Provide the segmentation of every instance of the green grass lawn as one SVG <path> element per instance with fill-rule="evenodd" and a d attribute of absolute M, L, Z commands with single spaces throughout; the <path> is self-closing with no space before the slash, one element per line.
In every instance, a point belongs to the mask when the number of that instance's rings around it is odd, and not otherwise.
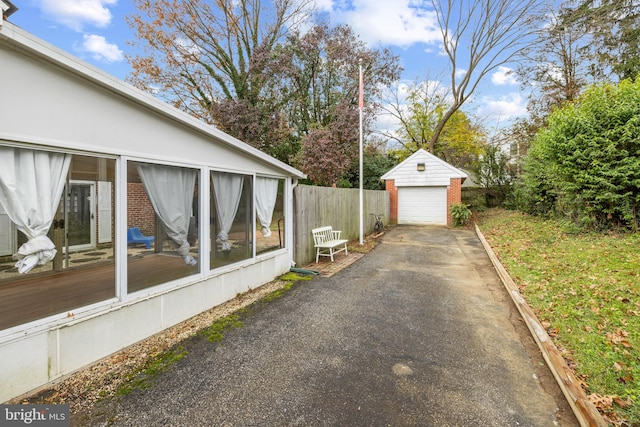
<path fill-rule="evenodd" d="M 494 209 L 481 213 L 478 224 L 482 232 L 551 337 L 577 375 L 584 383 L 585 391 L 610 424 L 640 426 L 640 233 L 594 233 L 574 234 L 564 231 L 561 223 L 512 211 Z"/>

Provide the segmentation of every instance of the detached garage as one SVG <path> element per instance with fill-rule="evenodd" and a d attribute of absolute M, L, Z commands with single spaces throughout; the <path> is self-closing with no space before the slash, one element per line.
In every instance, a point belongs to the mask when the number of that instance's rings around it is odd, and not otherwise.
<path fill-rule="evenodd" d="M 390 193 L 391 209 L 390 220 L 399 224 L 430 224 L 451 225 L 452 221 L 449 211 L 450 203 L 461 203 L 461 183 L 468 177 L 465 173 L 426 151 L 421 149 L 385 174 L 380 178 L 386 181 L 386 190 Z"/>

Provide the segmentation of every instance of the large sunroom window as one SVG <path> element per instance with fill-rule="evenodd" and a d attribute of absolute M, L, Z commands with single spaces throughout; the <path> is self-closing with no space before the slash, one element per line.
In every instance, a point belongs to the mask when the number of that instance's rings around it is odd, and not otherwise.
<path fill-rule="evenodd" d="M 127 187 L 127 266 L 127 289 L 130 293 L 198 273 L 199 269 L 199 251 L 197 225 L 198 211 L 198 169 L 129 161 L 127 167 L 128 172 Z"/>
<path fill-rule="evenodd" d="M 252 176 L 232 173 L 211 171 L 211 179 L 210 212 L 211 242 L 210 261 L 211 269 L 216 268 L 253 257 L 253 229 Z"/>
<path fill-rule="evenodd" d="M 285 230 L 284 199 L 284 180 L 275 178 L 257 176 L 255 187 L 256 213 L 256 254 L 263 253 L 279 249 L 284 247 Z"/>
<path fill-rule="evenodd" d="M 9 146 L 0 144 L 0 251 L 0 330 L 58 314 L 69 313 L 82 307 L 115 297 L 114 225 L 116 209 L 114 191 L 116 163 L 114 159 Z"/>

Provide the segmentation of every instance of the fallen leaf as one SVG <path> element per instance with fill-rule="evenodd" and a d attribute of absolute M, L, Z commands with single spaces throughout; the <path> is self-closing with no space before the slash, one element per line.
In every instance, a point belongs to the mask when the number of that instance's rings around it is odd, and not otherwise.
<path fill-rule="evenodd" d="M 628 397 L 625 399 L 624 400 L 617 396 L 613 398 L 615 399 L 614 400 L 615 404 L 624 409 L 632 405 L 633 403 L 629 397 Z"/>
<path fill-rule="evenodd" d="M 609 340 L 612 344 L 619 344 L 627 348 L 631 348 L 632 347 L 628 340 L 629 332 L 625 331 L 620 328 L 613 332 L 608 332 L 606 335 Z"/>
<path fill-rule="evenodd" d="M 625 384 L 632 383 L 634 379 L 632 375 L 628 375 L 624 377 L 620 377 L 616 379 L 620 384 Z"/>
<path fill-rule="evenodd" d="M 606 411 L 612 409 L 613 405 L 614 397 L 617 396 L 609 395 L 604 396 L 594 393 L 587 396 L 589 400 L 598 410 L 602 411 Z"/>

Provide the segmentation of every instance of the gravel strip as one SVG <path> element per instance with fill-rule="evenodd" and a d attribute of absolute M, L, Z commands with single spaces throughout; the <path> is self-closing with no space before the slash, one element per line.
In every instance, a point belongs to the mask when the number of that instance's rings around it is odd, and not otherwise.
<path fill-rule="evenodd" d="M 8 403 L 39 404 L 70 404 L 70 413 L 78 413 L 85 412 L 101 399 L 115 395 L 116 391 L 128 381 L 127 374 L 144 366 L 150 359 L 167 350 L 185 339 L 194 335 L 200 330 L 209 326 L 217 320 L 251 304 L 269 294 L 280 289 L 286 285 L 285 281 L 275 280 L 237 297 L 148 338 L 61 379 L 32 395 L 16 399 Z"/>

